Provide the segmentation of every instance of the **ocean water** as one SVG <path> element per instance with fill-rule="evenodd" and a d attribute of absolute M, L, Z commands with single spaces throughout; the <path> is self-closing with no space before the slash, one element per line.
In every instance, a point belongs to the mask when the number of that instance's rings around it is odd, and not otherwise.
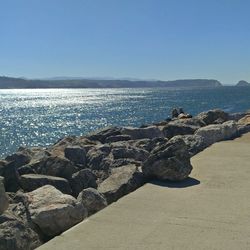
<path fill-rule="evenodd" d="M 246 87 L 223 87 L 212 89 L 166 89 L 168 88 L 142 89 L 52 89 L 0 90 L 0 159 L 15 151 L 20 145 L 29 146 L 47 146 L 53 144 L 59 139 L 67 135 L 83 135 L 89 132 L 103 127 L 112 125 L 123 126 L 138 126 L 166 119 L 170 114 L 172 107 L 181 107 L 187 112 L 194 115 L 200 112 L 215 108 L 220 108 L 229 112 L 240 112 L 250 109 L 250 88 Z"/>

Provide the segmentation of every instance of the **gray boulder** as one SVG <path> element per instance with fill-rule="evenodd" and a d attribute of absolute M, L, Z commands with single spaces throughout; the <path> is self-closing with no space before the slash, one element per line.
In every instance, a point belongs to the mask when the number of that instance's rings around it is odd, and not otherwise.
<path fill-rule="evenodd" d="M 85 149 L 80 147 L 81 146 L 69 146 L 64 149 L 65 156 L 66 158 L 73 162 L 77 164 L 85 165 L 86 163 L 86 153 Z"/>
<path fill-rule="evenodd" d="M 29 151 L 26 151 L 22 150 L 24 151 L 19 151 L 13 154 L 6 157 L 5 160 L 9 162 L 12 162 L 13 166 L 14 164 L 16 168 L 20 167 L 29 163 L 31 159 L 31 155 Z"/>
<path fill-rule="evenodd" d="M 11 214 L 5 213 L 0 216 L 0 250 L 32 250 L 36 248 L 41 245 L 41 242 L 38 235 L 35 231 L 13 215 Z"/>
<path fill-rule="evenodd" d="M 138 169 L 135 165 L 126 165 L 128 166 L 124 166 L 114 169 L 112 169 L 112 171 L 111 175 L 100 184 L 98 188 L 98 191 L 105 196 L 106 199 L 109 204 L 117 200 L 123 196 L 133 191 L 144 184 L 145 180 L 143 175 Z"/>
<path fill-rule="evenodd" d="M 89 188 L 85 189 L 78 195 L 77 200 L 86 208 L 88 212 L 88 216 L 89 216 L 99 211 L 104 208 L 108 205 L 106 200 L 104 196 L 97 191 L 96 189 L 92 188 Z"/>
<path fill-rule="evenodd" d="M 222 124 L 214 124 L 203 127 L 198 130 L 197 130 L 195 134 L 203 137 L 204 139 L 204 143 L 206 147 L 211 145 L 216 142 L 230 139 L 237 135 L 238 132 L 236 123 L 234 122 L 236 121 L 228 121 Z"/>
<path fill-rule="evenodd" d="M 17 169 L 17 171 L 19 175 L 30 174 L 36 174 L 35 170 L 33 169 L 32 168 L 32 167 L 28 165 L 25 165 Z"/>
<path fill-rule="evenodd" d="M 133 159 L 137 161 L 145 161 L 149 154 L 146 150 L 134 147 L 135 146 L 125 145 L 123 146 L 113 148 L 111 152 L 112 154 L 114 159 L 118 159 L 127 158 Z"/>
<path fill-rule="evenodd" d="M 108 127 L 92 133 L 87 136 L 87 139 L 95 141 L 99 141 L 103 143 L 105 143 L 105 140 L 109 137 L 114 136 L 121 135 L 121 128 L 117 127 Z"/>
<path fill-rule="evenodd" d="M 5 192 L 4 183 L 3 185 L 4 177 L 3 179 L 0 175 L 0 214 L 1 214 L 7 209 L 9 205 L 8 198 L 7 194 Z"/>
<path fill-rule="evenodd" d="M 69 184 L 67 180 L 63 178 L 59 177 L 45 175 L 35 174 L 28 174 L 20 176 L 20 185 L 24 191 L 30 192 L 40 187 L 47 185 L 52 185 L 63 193 L 67 194 L 71 194 L 72 192 Z"/>
<path fill-rule="evenodd" d="M 106 159 L 111 151 L 111 147 L 107 145 L 101 145 L 103 146 L 98 146 L 94 147 L 88 151 L 87 156 L 87 164 L 90 169 L 95 170 L 104 170 L 109 168 L 109 164 L 108 159 Z"/>
<path fill-rule="evenodd" d="M 182 135 L 184 136 L 180 136 L 184 141 L 187 146 L 189 152 L 191 156 L 192 156 L 200 152 L 206 148 L 204 137 L 203 137 L 199 135 Z"/>
<path fill-rule="evenodd" d="M 55 156 L 49 156 L 51 157 L 47 157 L 31 165 L 32 168 L 39 174 L 54 176 L 60 177 L 64 178 L 69 179 L 71 178 L 72 174 L 78 171 L 78 168 L 71 162 L 67 159 L 61 157 Z"/>
<path fill-rule="evenodd" d="M 167 137 L 169 139 L 177 135 L 181 135 L 194 134 L 194 132 L 200 127 L 196 126 L 187 124 L 179 122 L 169 122 L 162 130 L 162 131 L 165 137 Z"/>
<path fill-rule="evenodd" d="M 43 234 L 49 237 L 55 236 L 61 233 L 83 220 L 87 215 L 87 211 L 81 203 L 77 202 L 77 200 L 71 196 L 62 193 L 54 187 L 49 185 L 47 185 L 33 191 L 29 193 L 24 194 L 28 203 L 27 208 L 31 217 L 32 222 L 37 225 Z"/>
<path fill-rule="evenodd" d="M 175 136 L 164 145 L 153 150 L 151 154 L 147 160 L 143 163 L 142 170 L 145 175 L 149 178 L 154 178 L 162 180 L 171 180 L 173 181 L 182 180 L 188 177 L 192 170 L 192 166 L 190 162 L 190 155 L 187 146 L 182 138 L 178 136 Z"/>
<path fill-rule="evenodd" d="M 147 139 L 152 139 L 158 137 L 164 137 L 164 136 L 161 130 L 156 126 L 148 126 L 150 127 L 140 128 L 126 127 L 122 128 L 121 132 L 122 134 L 131 136 L 132 141 L 133 140 L 142 139 L 149 138 Z"/>
<path fill-rule="evenodd" d="M 215 109 L 216 110 L 212 110 L 205 112 L 203 112 L 197 115 L 196 118 L 200 120 L 206 124 L 207 125 L 213 124 L 222 123 L 228 120 L 229 118 L 229 114 L 221 110 Z"/>
<path fill-rule="evenodd" d="M 106 138 L 105 143 L 109 143 L 121 141 L 126 141 L 131 140 L 131 136 L 127 135 L 117 135 L 113 136 L 110 136 Z"/>
<path fill-rule="evenodd" d="M 95 174 L 89 169 L 83 169 L 78 172 L 73 174 L 72 177 L 70 181 L 70 183 L 74 197 L 77 197 L 80 192 L 84 189 L 91 187 L 93 188 L 97 188 L 97 184 L 96 182 L 97 178 Z"/>

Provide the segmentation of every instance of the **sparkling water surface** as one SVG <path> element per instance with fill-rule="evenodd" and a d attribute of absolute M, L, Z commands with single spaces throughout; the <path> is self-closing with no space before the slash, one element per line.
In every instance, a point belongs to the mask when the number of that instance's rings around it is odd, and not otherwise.
<path fill-rule="evenodd" d="M 183 107 L 185 111 L 194 115 L 203 111 L 215 108 L 220 108 L 229 112 L 240 112 L 250 109 L 250 88 L 246 87 L 223 87 L 211 89 L 170 89 L 166 88 L 108 89 L 26 89 L 0 90 L 0 159 L 15 151 L 20 145 L 29 146 L 47 146 L 53 144 L 59 139 L 67 135 L 82 135 L 99 128 L 112 125 L 125 126 L 138 126 L 163 120 L 169 116 L 170 112 L 173 107 Z"/>

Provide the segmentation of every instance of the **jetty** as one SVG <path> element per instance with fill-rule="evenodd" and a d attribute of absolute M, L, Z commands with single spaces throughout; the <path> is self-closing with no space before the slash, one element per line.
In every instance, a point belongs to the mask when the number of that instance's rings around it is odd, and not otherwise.
<path fill-rule="evenodd" d="M 157 249 L 221 249 L 250 249 L 250 201 L 249 197 L 250 185 L 250 132 L 241 137 L 233 140 L 216 143 L 191 158 L 193 170 L 189 178 L 181 182 L 156 181 L 148 183 L 131 193 L 123 197 L 109 206 L 95 214 L 38 248 L 40 250 L 81 250 L 109 250 L 113 249 L 120 250 L 131 249 L 136 250 Z"/>

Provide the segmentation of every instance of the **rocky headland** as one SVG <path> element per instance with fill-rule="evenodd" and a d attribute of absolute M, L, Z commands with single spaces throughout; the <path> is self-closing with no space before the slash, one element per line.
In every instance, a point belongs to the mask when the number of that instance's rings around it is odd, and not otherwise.
<path fill-rule="evenodd" d="M 193 169 L 189 158 L 216 142 L 231 139 L 250 131 L 250 112 L 230 114 L 220 110 L 213 110 L 201 113 L 194 117 L 175 110 L 172 118 L 161 122 L 143 126 L 139 128 L 127 127 L 111 127 L 83 136 L 77 137 L 71 136 L 63 138 L 48 148 L 29 148 L 21 147 L 13 154 L 0 161 L 0 250 L 28 250 L 33 249 L 61 233 L 129 193 L 140 187 L 145 183 L 154 179 L 173 181 L 181 181 L 187 178 Z"/>

